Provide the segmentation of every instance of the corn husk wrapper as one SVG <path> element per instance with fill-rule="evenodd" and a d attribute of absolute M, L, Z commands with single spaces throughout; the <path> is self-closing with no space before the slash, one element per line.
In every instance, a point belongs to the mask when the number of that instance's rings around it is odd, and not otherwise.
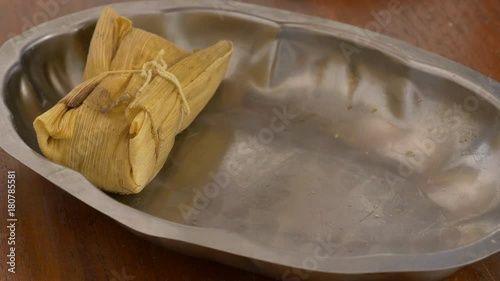
<path fill-rule="evenodd" d="M 196 117 L 213 95 L 224 77 L 232 52 L 232 42 L 222 41 L 210 47 L 191 54 L 158 36 L 133 27 L 131 22 L 118 14 L 111 8 L 106 8 L 99 19 L 91 43 L 84 75 L 84 82 L 74 89 L 51 109 L 35 119 L 34 126 L 40 147 L 44 155 L 51 160 L 80 172 L 90 181 L 100 188 L 110 192 L 125 194 L 138 193 L 154 178 L 164 164 L 174 144 L 175 136 L 184 130 Z"/>

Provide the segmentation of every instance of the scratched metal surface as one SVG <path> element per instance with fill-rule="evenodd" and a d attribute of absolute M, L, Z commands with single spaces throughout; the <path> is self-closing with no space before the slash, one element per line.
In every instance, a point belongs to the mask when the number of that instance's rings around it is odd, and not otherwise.
<path fill-rule="evenodd" d="M 213 99 L 189 129 L 179 136 L 164 169 L 141 194 L 125 196 L 108 195 L 96 189 L 77 173 L 54 164 L 40 156 L 32 124 L 34 118 L 49 108 L 80 82 L 93 25 L 101 9 L 93 9 L 53 21 L 8 42 L 0 50 L 3 101 L 0 108 L 2 137 L 0 144 L 9 153 L 68 192 L 138 233 L 173 249 L 281 278 L 304 278 L 304 274 L 286 268 L 307 268 L 309 280 L 413 278 L 440 279 L 460 267 L 498 251 L 500 216 L 499 208 L 500 188 L 497 175 L 500 159 L 499 84 L 467 68 L 389 38 L 331 21 L 240 3 L 224 11 L 205 1 L 183 1 L 136 3 L 115 5 L 118 10 L 131 18 L 136 26 L 158 34 L 188 49 L 205 47 L 221 39 L 233 40 L 236 49 L 227 76 Z"/>

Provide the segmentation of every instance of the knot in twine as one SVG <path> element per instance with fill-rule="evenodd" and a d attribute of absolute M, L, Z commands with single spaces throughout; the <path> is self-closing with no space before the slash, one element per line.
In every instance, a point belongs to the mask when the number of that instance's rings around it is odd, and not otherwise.
<path fill-rule="evenodd" d="M 63 98 L 65 104 L 72 108 L 79 106 L 91 91 L 86 91 L 86 89 L 95 88 L 97 84 L 101 82 L 110 75 L 139 74 L 145 79 L 145 83 L 137 92 L 142 93 L 146 87 L 150 84 L 155 74 L 173 83 L 177 89 L 181 102 L 181 109 L 182 113 L 180 117 L 177 133 L 180 132 L 185 116 L 189 116 L 191 112 L 190 108 L 180 82 L 175 75 L 168 71 L 168 67 L 163 58 L 164 50 L 162 49 L 154 60 L 144 63 L 141 70 L 116 70 L 103 72 L 96 76 L 85 81 L 72 90 L 72 92 Z M 87 93 L 83 99 L 77 95 L 82 93 Z"/>
<path fill-rule="evenodd" d="M 141 71 L 141 76 L 146 80 L 143 86 L 138 91 L 142 93 L 145 88 L 149 85 L 155 74 L 173 83 L 176 87 L 181 101 L 183 113 L 187 116 L 191 114 L 190 108 L 180 82 L 175 75 L 168 71 L 168 66 L 163 57 L 164 53 L 164 49 L 162 49 L 154 60 L 149 62 L 144 63 Z M 133 72 L 138 72 L 137 70 Z"/>

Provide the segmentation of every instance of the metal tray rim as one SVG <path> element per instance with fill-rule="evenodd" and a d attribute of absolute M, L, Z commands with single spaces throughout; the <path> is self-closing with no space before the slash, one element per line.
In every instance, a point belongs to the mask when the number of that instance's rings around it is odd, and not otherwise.
<path fill-rule="evenodd" d="M 239 236 L 222 230 L 197 228 L 167 221 L 139 211 L 118 202 L 93 186 L 79 173 L 51 162 L 28 147 L 17 134 L 11 120 L 11 115 L 3 98 L 0 107 L 0 131 L 3 136 L 0 140 L 0 147 L 25 165 L 83 202 L 120 223 L 144 235 L 174 240 L 199 246 L 288 267 L 299 267 L 308 256 L 287 253 L 287 255 L 250 242 Z M 417 67 L 434 74 L 452 80 L 490 100 L 496 107 L 500 108 L 500 83 L 495 81 L 485 84 L 485 76 L 471 69 L 426 51 L 380 34 L 371 38 L 365 38 L 364 33 L 376 34 L 357 27 L 329 20 L 286 11 L 238 2 L 237 6 L 231 7 L 227 10 L 269 19 L 282 25 L 292 25 L 337 36 L 349 40 L 358 40 L 358 44 L 374 46 L 394 55 Z M 353 274 L 391 272 L 418 272 L 454 269 L 479 260 L 500 251 L 500 243 L 491 243 L 500 240 L 500 224 L 497 229 L 482 239 L 460 248 L 422 255 L 381 254 L 355 257 L 332 257 L 318 265 L 316 271 L 328 273 Z M 1 84 L 5 84 L 6 75 L 17 62 L 21 49 L 28 44 L 42 37 L 75 30 L 83 23 L 95 19 L 99 16 L 102 7 L 97 7 L 48 21 L 7 41 L 0 49 L 0 70 Z M 117 10 L 127 15 L 166 12 L 173 9 L 190 8 L 216 9 L 212 1 L 196 0 L 174 0 L 169 2 L 159 1 L 150 1 L 147 6 L 140 2 L 123 3 L 112 5 Z M 290 17 L 295 21 L 289 22 Z"/>

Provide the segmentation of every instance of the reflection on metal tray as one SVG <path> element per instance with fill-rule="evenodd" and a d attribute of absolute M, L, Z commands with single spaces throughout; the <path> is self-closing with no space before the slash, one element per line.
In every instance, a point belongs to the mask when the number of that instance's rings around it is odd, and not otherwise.
<path fill-rule="evenodd" d="M 118 4 L 115 8 L 133 20 L 136 26 L 161 35 L 187 49 L 205 47 L 221 39 L 232 40 L 236 48 L 226 79 L 211 102 L 188 130 L 180 135 L 166 165 L 153 182 L 141 194 L 129 196 L 111 196 L 100 191 L 75 172 L 52 163 L 40 155 L 32 125 L 33 118 L 49 108 L 80 82 L 93 26 L 102 8 L 92 9 L 52 21 L 7 42 L 0 51 L 2 85 L 1 124 L 1 147 L 32 169 L 81 200 L 141 235 L 181 252 L 214 260 L 286 280 L 322 280 L 441 279 L 462 266 L 500 250 L 500 190 L 497 172 L 500 162 L 499 84 L 468 68 L 392 39 L 335 22 L 283 11 L 239 3 L 218 9 L 208 1 L 178 1 Z"/>

